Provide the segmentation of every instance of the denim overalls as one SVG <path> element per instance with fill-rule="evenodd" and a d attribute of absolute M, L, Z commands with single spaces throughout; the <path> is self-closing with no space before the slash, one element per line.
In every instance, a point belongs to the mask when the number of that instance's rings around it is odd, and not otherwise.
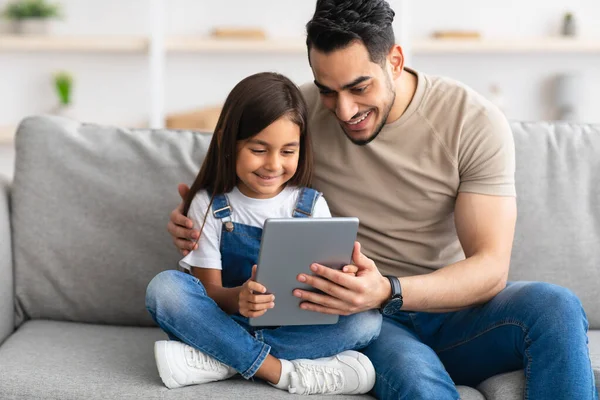
<path fill-rule="evenodd" d="M 222 262 L 222 282 L 224 287 L 235 287 L 243 285 L 251 276 L 252 265 L 257 265 L 262 233 L 262 228 L 231 222 L 231 216 L 232 210 L 225 194 L 214 196 L 212 207 L 213 216 L 223 221 L 223 226 L 220 243 L 220 250 Z M 292 216 L 296 218 L 306 218 L 311 217 L 316 203 L 320 195 L 316 190 L 308 188 L 301 188 Z"/>
<path fill-rule="evenodd" d="M 245 378 L 251 378 L 262 364 L 268 354 L 287 360 L 306 358 L 311 359 L 330 356 L 347 350 L 364 348 L 379 335 L 381 324 L 381 314 L 376 310 L 340 317 L 337 324 L 319 325 L 285 326 L 265 329 L 250 327 L 247 318 L 239 314 L 228 314 L 211 298 L 200 280 L 189 274 L 173 270 L 160 272 L 149 284 L 146 295 L 146 306 L 155 321 L 169 336 L 170 340 L 179 340 L 234 368 Z M 214 197 L 212 208 L 213 216 L 222 220 L 223 224 L 220 248 L 222 260 L 222 282 L 224 287 L 235 287 L 243 285 L 251 276 L 251 268 L 257 262 L 262 232 L 261 228 L 231 222 L 232 210 L 225 194 Z M 293 217 L 300 218 L 310 217 L 320 193 L 312 189 L 302 188 L 293 212 Z"/>

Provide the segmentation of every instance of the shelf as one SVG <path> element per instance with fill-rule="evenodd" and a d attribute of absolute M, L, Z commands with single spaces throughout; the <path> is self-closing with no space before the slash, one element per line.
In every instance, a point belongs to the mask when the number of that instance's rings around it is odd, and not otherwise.
<path fill-rule="evenodd" d="M 600 53 L 600 39 L 592 40 L 561 38 L 531 38 L 529 39 L 463 39 L 459 40 L 443 39 L 428 39 L 416 40 L 412 45 L 412 50 L 416 55 L 466 53 L 480 54 L 499 53 Z M 299 39 L 277 40 L 233 40 L 187 37 L 176 38 L 172 37 L 166 40 L 166 47 L 168 51 L 185 52 L 224 53 L 234 51 L 239 52 L 292 53 L 304 54 L 307 50 L 304 40 Z"/>
<path fill-rule="evenodd" d="M 509 39 L 425 39 L 415 40 L 411 47 L 412 52 L 417 55 L 453 54 L 532 53 L 577 53 L 600 54 L 600 39 L 539 38 Z M 36 52 L 53 51 L 80 52 L 146 52 L 149 46 L 149 38 L 142 36 L 31 36 L 0 35 L 0 51 Z M 168 52 L 179 53 L 215 53 L 220 54 L 233 52 L 279 54 L 305 54 L 306 48 L 304 39 L 268 39 L 264 40 L 242 39 L 219 39 L 196 36 L 170 36 L 165 39 L 165 47 Z"/>
<path fill-rule="evenodd" d="M 148 47 L 148 39 L 142 36 L 64 36 L 42 35 L 38 36 L 6 35 L 0 35 L 0 51 L 35 52 L 55 51 L 74 52 L 145 52 Z"/>
<path fill-rule="evenodd" d="M 141 36 L 57 36 L 34 36 L 0 35 L 0 51 L 37 52 L 63 51 L 70 52 L 146 52 L 149 46 L 149 38 Z M 165 50 L 172 52 L 226 53 L 234 52 L 257 53 L 293 53 L 302 54 L 307 50 L 303 40 L 284 39 L 270 40 L 235 40 L 217 39 L 195 36 L 172 36 L 165 39 Z"/>
<path fill-rule="evenodd" d="M 426 55 L 461 53 L 486 54 L 495 53 L 596 53 L 600 54 L 600 39 L 542 38 L 525 38 L 521 39 L 431 39 L 415 40 L 411 47 L 415 54 L 428 54 Z"/>
<path fill-rule="evenodd" d="M 303 39 L 268 39 L 264 40 L 248 39 L 218 39 L 202 37 L 186 36 L 179 37 L 169 37 L 166 41 L 166 51 L 177 52 L 227 53 L 232 52 L 258 53 L 303 54 L 306 52 L 306 45 Z"/>

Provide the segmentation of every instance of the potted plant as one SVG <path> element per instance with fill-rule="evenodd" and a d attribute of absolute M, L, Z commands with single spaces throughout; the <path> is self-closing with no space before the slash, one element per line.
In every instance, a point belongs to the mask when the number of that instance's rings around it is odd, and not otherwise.
<path fill-rule="evenodd" d="M 562 34 L 563 36 L 572 37 L 576 36 L 577 32 L 577 28 L 573 13 L 569 12 L 566 12 L 563 17 Z"/>
<path fill-rule="evenodd" d="M 72 117 L 72 101 L 73 81 L 73 77 L 69 72 L 63 71 L 59 71 L 54 74 L 53 79 L 54 87 L 58 97 L 59 103 L 53 114 L 69 117 Z"/>
<path fill-rule="evenodd" d="M 13 29 L 15 33 L 22 34 L 46 34 L 49 30 L 49 23 L 50 19 L 60 17 L 60 4 L 50 3 L 45 0 L 16 0 L 7 4 L 4 10 L 3 15 L 13 23 Z"/>

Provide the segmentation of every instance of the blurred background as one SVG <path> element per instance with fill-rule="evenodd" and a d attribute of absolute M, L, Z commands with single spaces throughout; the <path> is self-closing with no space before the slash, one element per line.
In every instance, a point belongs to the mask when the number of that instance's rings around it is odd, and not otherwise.
<path fill-rule="evenodd" d="M 0 2 L 0 174 L 12 177 L 15 128 L 24 116 L 43 113 L 61 114 L 81 121 L 132 127 L 211 129 L 218 116 L 219 107 L 232 87 L 243 77 L 259 71 L 276 71 L 286 75 L 299 84 L 312 80 L 304 43 L 304 27 L 314 11 L 315 0 L 59 0 L 28 0 Z M 511 120 L 565 120 L 600 123 L 600 0 L 531 0 L 527 1 L 507 0 L 388 0 L 396 14 L 394 27 L 398 43 L 403 46 L 408 66 L 430 74 L 443 75 L 464 82 L 497 104 Z"/>

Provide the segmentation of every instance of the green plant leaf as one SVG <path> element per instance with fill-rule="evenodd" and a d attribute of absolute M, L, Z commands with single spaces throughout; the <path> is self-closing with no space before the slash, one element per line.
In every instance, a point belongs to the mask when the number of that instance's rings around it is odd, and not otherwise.
<path fill-rule="evenodd" d="M 54 83 L 60 103 L 65 106 L 71 104 L 71 98 L 73 82 L 72 74 L 64 71 L 54 73 Z"/>
<path fill-rule="evenodd" d="M 57 3 L 50 3 L 45 0 L 19 0 L 8 3 L 3 12 L 3 15 L 10 20 L 20 20 L 34 18 L 44 19 L 53 18 L 61 17 L 61 6 Z"/>

